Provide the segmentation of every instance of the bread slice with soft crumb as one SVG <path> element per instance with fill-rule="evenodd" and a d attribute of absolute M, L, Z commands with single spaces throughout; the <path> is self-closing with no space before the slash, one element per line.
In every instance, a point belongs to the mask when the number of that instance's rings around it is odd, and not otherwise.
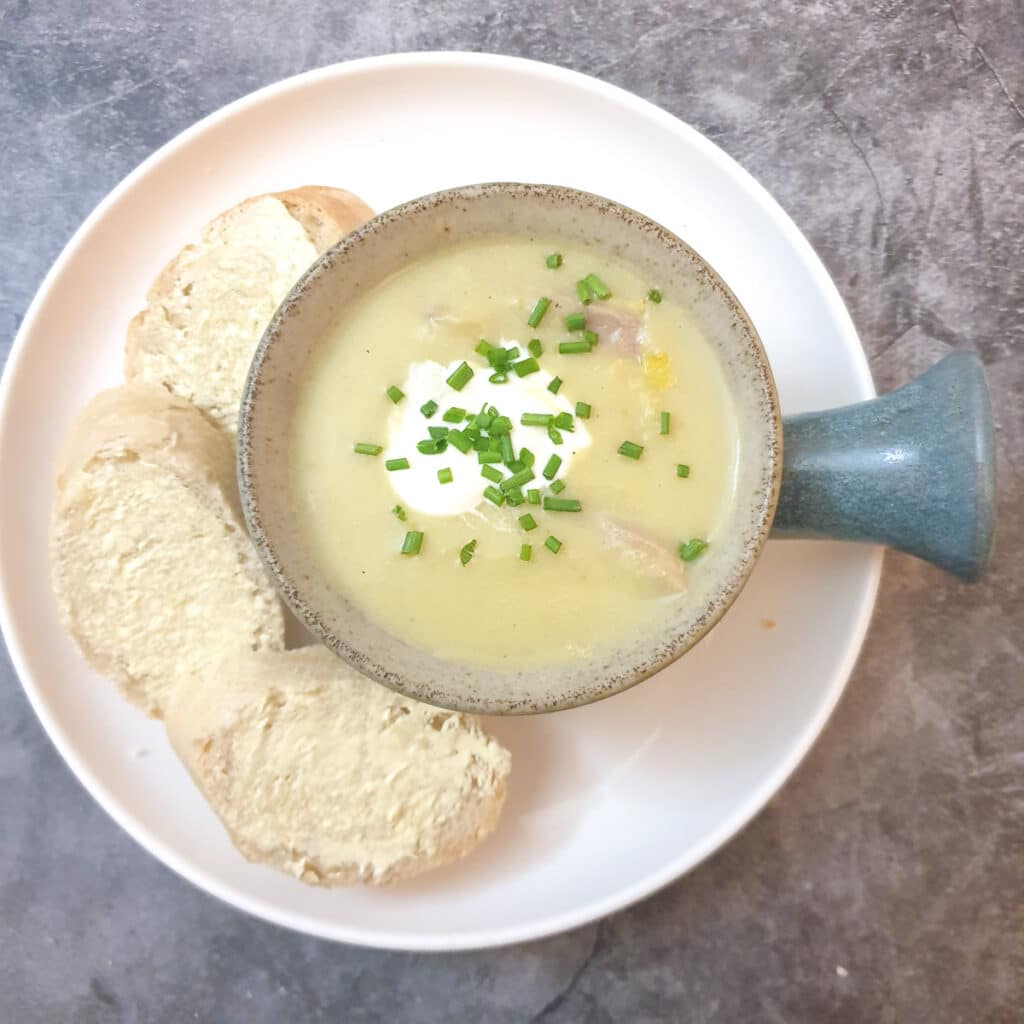
<path fill-rule="evenodd" d="M 495 828 L 505 795 L 511 757 L 472 717 L 426 705 L 394 693 L 355 672 L 325 648 L 317 646 L 276 654 L 240 654 L 178 682 L 165 717 L 172 744 L 242 854 L 251 861 L 266 863 L 314 885 L 384 884 L 409 877 L 464 856 Z"/>
<path fill-rule="evenodd" d="M 182 249 L 161 272 L 148 293 L 146 306 L 132 321 L 128 329 L 124 369 L 126 380 L 158 385 L 190 401 L 227 433 L 235 434 L 243 385 L 255 350 L 270 318 L 293 285 L 316 257 L 374 215 L 372 210 L 356 196 L 344 190 L 308 185 L 294 190 L 252 197 L 221 214 L 204 227 L 199 241 Z"/>
<path fill-rule="evenodd" d="M 284 648 L 283 610 L 245 531 L 238 501 L 232 443 L 188 402 L 154 386 L 130 385 L 99 393 L 76 418 L 58 460 L 49 539 L 52 583 L 63 625 L 91 666 L 118 683 L 127 699 L 159 718 L 177 676 L 199 669 L 232 649 L 275 650 Z"/>

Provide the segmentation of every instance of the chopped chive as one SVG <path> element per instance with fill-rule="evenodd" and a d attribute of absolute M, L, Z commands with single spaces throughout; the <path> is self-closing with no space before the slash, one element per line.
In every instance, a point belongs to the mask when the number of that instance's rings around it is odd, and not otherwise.
<path fill-rule="evenodd" d="M 577 402 L 575 408 L 575 415 L 581 419 L 589 419 L 591 414 L 591 405 L 583 402 Z"/>
<path fill-rule="evenodd" d="M 563 443 L 563 439 L 561 434 L 557 428 L 552 424 L 547 428 L 548 437 L 554 444 L 559 445 Z"/>
<path fill-rule="evenodd" d="M 473 446 L 473 442 L 471 438 L 467 436 L 465 432 L 455 429 L 451 429 L 447 437 L 447 441 L 465 455 Z"/>
<path fill-rule="evenodd" d="M 530 449 L 524 447 L 519 450 L 519 460 L 523 465 L 525 467 L 532 467 L 536 458 L 534 454 Z"/>
<path fill-rule="evenodd" d="M 536 529 L 537 525 L 536 521 L 530 512 L 520 516 L 518 520 L 524 531 L 529 532 Z"/>
<path fill-rule="evenodd" d="M 553 422 L 554 426 L 560 429 L 572 432 L 574 431 L 573 416 L 569 413 L 564 411 L 557 414 L 554 418 Z"/>
<path fill-rule="evenodd" d="M 449 445 L 445 439 L 437 439 L 431 438 L 417 442 L 417 450 L 423 454 L 428 455 L 435 455 L 443 453 Z"/>
<path fill-rule="evenodd" d="M 492 436 L 487 439 L 488 446 L 487 450 L 494 452 L 501 452 L 502 449 L 500 436 Z"/>
<path fill-rule="evenodd" d="M 489 382 L 493 384 L 502 384 L 507 383 L 508 379 L 509 379 L 508 374 L 502 371 L 498 371 L 491 375 L 488 379 Z"/>
<path fill-rule="evenodd" d="M 386 460 L 385 465 L 386 470 L 391 471 L 405 470 L 410 468 L 409 460 L 403 457 L 394 459 Z"/>
<path fill-rule="evenodd" d="M 670 413 L 666 411 L 662 411 L 660 414 L 660 435 L 668 435 L 670 432 Z"/>
<path fill-rule="evenodd" d="M 387 388 L 386 391 L 387 396 L 391 399 L 393 403 L 398 404 L 404 397 L 404 393 L 396 386 L 392 385 Z"/>
<path fill-rule="evenodd" d="M 478 452 L 483 451 L 489 451 L 489 439 L 483 436 L 479 436 L 472 441 L 472 448 Z"/>
<path fill-rule="evenodd" d="M 507 504 L 511 507 L 518 507 L 525 503 L 525 498 L 520 488 L 513 488 L 508 490 L 505 495 Z"/>
<path fill-rule="evenodd" d="M 524 484 L 534 479 L 535 475 L 531 469 L 525 469 L 508 477 L 500 483 L 501 490 L 506 492 L 514 488 L 517 488 Z"/>
<path fill-rule="evenodd" d="M 481 476 L 494 483 L 500 483 L 504 478 L 503 473 L 493 465 L 485 464 L 481 468 Z"/>
<path fill-rule="evenodd" d="M 484 442 L 486 443 L 486 438 L 479 429 L 470 423 L 461 430 L 474 446 L 483 438 Z"/>
<path fill-rule="evenodd" d="M 511 474 L 514 474 L 522 471 L 527 468 L 520 458 L 511 463 L 507 467 Z"/>
<path fill-rule="evenodd" d="M 557 554 L 562 546 L 562 542 L 552 535 L 545 540 L 545 547 L 549 549 L 552 553 Z"/>
<path fill-rule="evenodd" d="M 532 557 L 532 545 L 524 544 L 520 546 L 519 560 L 526 562 L 530 561 Z"/>
<path fill-rule="evenodd" d="M 582 506 L 580 500 L 555 497 L 545 497 L 543 500 L 543 507 L 545 511 L 570 512 L 578 512 L 582 510 Z"/>
<path fill-rule="evenodd" d="M 502 460 L 501 453 L 497 451 L 486 450 L 477 453 L 478 463 L 481 464 L 492 464 L 501 463 Z"/>
<path fill-rule="evenodd" d="M 497 416 L 492 419 L 489 430 L 490 437 L 499 436 L 510 433 L 512 428 L 512 421 L 507 417 L 501 416 Z"/>
<path fill-rule="evenodd" d="M 540 367 L 536 359 L 532 357 L 513 363 L 513 369 L 518 377 L 522 378 L 538 371 Z"/>
<path fill-rule="evenodd" d="M 541 426 L 545 427 L 551 424 L 553 418 L 553 414 L 543 413 L 522 413 L 520 422 L 523 426 Z"/>
<path fill-rule="evenodd" d="M 550 305 L 550 298 L 543 297 L 538 299 L 529 317 L 527 322 L 530 327 L 537 328 Z"/>
<path fill-rule="evenodd" d="M 435 440 L 445 440 L 450 432 L 450 428 L 439 426 L 428 426 L 428 434 Z"/>
<path fill-rule="evenodd" d="M 598 342 L 599 338 L 597 333 L 591 330 L 585 330 L 583 333 L 583 339 L 591 345 L 591 347 L 595 346 Z"/>
<path fill-rule="evenodd" d="M 579 300 L 582 304 L 587 305 L 591 303 L 593 297 L 589 286 L 585 278 L 576 282 L 576 289 Z"/>
<path fill-rule="evenodd" d="M 494 417 L 485 410 L 483 410 L 475 416 L 472 422 L 473 426 L 484 431 L 489 430 L 492 421 Z"/>
<path fill-rule="evenodd" d="M 506 434 L 500 437 L 500 449 L 503 463 L 507 465 L 515 461 L 515 454 L 510 435 Z"/>
<path fill-rule="evenodd" d="M 484 339 L 481 339 L 475 347 L 474 351 L 486 357 L 491 350 L 495 347 Z"/>
<path fill-rule="evenodd" d="M 485 412 L 493 418 L 499 416 L 500 414 L 499 410 L 495 406 L 491 405 L 489 406 L 485 406 Z"/>
<path fill-rule="evenodd" d="M 424 417 L 431 418 L 436 412 L 438 408 L 438 403 L 433 400 L 429 400 L 419 408 Z"/>
<path fill-rule="evenodd" d="M 416 555 L 420 552 L 424 535 L 422 531 L 409 531 L 406 534 L 401 547 L 401 554 L 406 555 Z"/>
<path fill-rule="evenodd" d="M 556 495 L 561 493 L 566 487 L 564 481 L 557 479 L 550 484 L 550 491 Z"/>
<path fill-rule="evenodd" d="M 460 423 L 466 416 L 466 410 L 458 407 L 449 407 L 442 416 L 442 421 L 450 423 Z"/>
<path fill-rule="evenodd" d="M 559 342 L 559 352 L 562 354 L 578 354 L 589 353 L 592 347 L 590 343 L 584 340 L 576 340 L 572 341 Z"/>
<path fill-rule="evenodd" d="M 562 264 L 562 258 L 561 254 L 556 252 L 547 256 L 545 262 L 547 268 L 552 269 L 560 268 Z"/>
<path fill-rule="evenodd" d="M 605 300 L 611 297 L 612 293 L 600 278 L 595 273 L 591 273 L 586 276 L 585 280 L 590 290 L 598 299 Z"/>
<path fill-rule="evenodd" d="M 445 382 L 456 391 L 461 391 L 464 387 L 475 374 L 472 369 L 464 360 L 452 373 Z"/>
<path fill-rule="evenodd" d="M 463 567 L 469 564 L 474 554 L 477 544 L 476 538 L 461 547 L 459 554 L 460 561 Z"/>
<path fill-rule="evenodd" d="M 354 444 L 354 453 L 363 455 L 376 456 L 380 454 L 383 450 L 383 446 L 376 444 L 360 442 Z"/>
<path fill-rule="evenodd" d="M 494 486 L 488 486 L 483 492 L 483 496 L 494 504 L 499 507 L 504 503 L 505 497 L 504 493 Z"/>
<path fill-rule="evenodd" d="M 549 481 L 553 479 L 557 473 L 562 463 L 561 457 L 556 454 L 552 454 L 542 471 L 542 475 Z"/>
<path fill-rule="evenodd" d="M 404 509 L 401 505 L 396 505 L 392 508 L 392 512 L 399 521 L 406 521 L 407 515 Z"/>
<path fill-rule="evenodd" d="M 540 339 L 534 338 L 529 341 L 528 346 L 528 350 L 533 357 L 538 358 L 542 355 L 543 347 Z"/>
<path fill-rule="evenodd" d="M 677 464 L 676 471 L 677 477 L 686 478 L 690 476 L 690 469 L 689 465 L 683 464 Z"/>
<path fill-rule="evenodd" d="M 579 312 L 575 312 L 565 316 L 565 325 L 567 330 L 571 332 L 584 331 L 586 324 L 585 314 Z"/>
<path fill-rule="evenodd" d="M 556 376 L 549 383 L 547 387 L 548 391 L 554 394 L 557 394 L 563 382 L 562 379 Z"/>
<path fill-rule="evenodd" d="M 439 483 L 446 484 L 453 482 L 453 473 L 452 469 L 447 467 L 439 470 L 438 469 L 437 476 Z"/>
<path fill-rule="evenodd" d="M 658 289 L 652 288 L 648 293 L 648 299 L 653 303 L 660 304 L 662 300 L 662 294 Z"/>
<path fill-rule="evenodd" d="M 530 505 L 541 505 L 541 495 L 539 489 L 532 488 L 527 490 L 527 499 Z"/>
<path fill-rule="evenodd" d="M 643 446 L 638 445 L 630 441 L 624 441 L 617 450 L 619 454 L 630 458 L 636 460 L 640 458 L 643 452 Z"/>
<path fill-rule="evenodd" d="M 679 555 L 682 560 L 686 562 L 690 562 L 694 560 L 704 552 L 708 546 L 707 542 L 701 539 L 694 538 L 679 546 Z"/>

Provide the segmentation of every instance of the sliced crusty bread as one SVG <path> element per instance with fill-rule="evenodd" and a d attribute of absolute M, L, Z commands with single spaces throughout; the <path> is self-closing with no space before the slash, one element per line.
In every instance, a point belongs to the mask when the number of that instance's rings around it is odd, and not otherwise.
<path fill-rule="evenodd" d="M 311 186 L 250 198 L 218 216 L 205 227 L 198 242 L 182 249 L 159 275 L 148 293 L 146 307 L 129 324 L 125 357 L 125 379 L 159 385 L 191 401 L 229 434 L 234 435 L 244 381 L 255 349 L 270 318 L 291 287 L 318 255 L 374 215 L 371 209 L 353 194 L 339 189 Z"/>
<path fill-rule="evenodd" d="M 284 645 L 283 611 L 241 523 L 231 442 L 189 403 L 157 387 L 130 385 L 99 393 L 77 417 L 58 460 L 50 532 L 51 577 L 63 625 L 92 667 L 117 681 L 127 698 L 155 717 L 161 714 L 177 675 L 198 669 L 238 646 L 254 650 L 280 650 Z"/>
<path fill-rule="evenodd" d="M 266 863 L 316 885 L 380 884 L 406 878 L 465 855 L 494 828 L 503 803 L 511 755 L 484 732 L 475 718 L 422 704 L 392 692 L 355 672 L 322 646 L 281 653 L 237 655 L 179 682 L 165 716 L 171 742 L 240 851 L 249 860 Z"/>

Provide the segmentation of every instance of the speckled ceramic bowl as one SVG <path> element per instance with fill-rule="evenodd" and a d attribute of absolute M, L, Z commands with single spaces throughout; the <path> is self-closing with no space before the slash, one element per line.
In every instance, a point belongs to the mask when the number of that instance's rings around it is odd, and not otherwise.
<path fill-rule="evenodd" d="M 490 183 L 447 191 L 412 201 L 376 217 L 319 259 L 286 298 L 267 330 L 255 356 L 245 390 L 239 428 L 239 477 L 246 519 L 253 538 L 289 607 L 316 636 L 357 668 L 391 688 L 437 705 L 486 713 L 529 713 L 567 708 L 615 693 L 654 673 L 687 651 L 720 619 L 747 580 L 769 532 L 777 500 L 781 470 L 781 422 L 773 378 L 759 337 L 739 303 L 715 272 L 679 238 L 637 212 L 596 196 L 559 187 Z M 742 453 L 734 503 L 717 532 L 716 557 L 701 564 L 684 611 L 649 634 L 638 635 L 609 655 L 538 670 L 498 671 L 452 662 L 398 640 L 362 612 L 357 599 L 331 588 L 292 507 L 289 460 L 292 416 L 312 355 L 346 304 L 410 261 L 436 249 L 473 238 L 510 233 L 560 238 L 603 250 L 630 263 L 691 310 L 716 349 L 736 402 Z"/>

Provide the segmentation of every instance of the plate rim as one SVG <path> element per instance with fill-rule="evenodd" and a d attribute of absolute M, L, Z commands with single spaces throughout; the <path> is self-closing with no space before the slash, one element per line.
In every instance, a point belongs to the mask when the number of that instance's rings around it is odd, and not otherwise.
<path fill-rule="evenodd" d="M 12 627 L 14 601 L 4 567 L 0 564 L 0 625 L 14 671 L 42 728 L 80 784 L 118 826 L 151 855 L 189 883 L 235 909 L 302 934 L 370 948 L 422 952 L 454 952 L 497 947 L 541 939 L 583 927 L 649 897 L 699 865 L 738 834 L 785 785 L 827 726 L 854 671 L 875 609 L 883 559 L 882 547 L 864 548 L 867 587 L 838 668 L 834 670 L 817 715 L 803 728 L 779 767 L 753 791 L 737 809 L 697 845 L 653 873 L 581 907 L 524 924 L 452 934 L 412 935 L 394 929 L 370 932 L 341 923 L 325 924 L 231 889 L 172 850 L 124 809 L 67 742 L 28 666 L 28 657 Z M 355 77 L 368 71 L 444 66 L 512 71 L 587 90 L 594 96 L 629 106 L 697 148 L 722 171 L 747 189 L 802 258 L 833 315 L 847 349 L 853 354 L 858 386 L 867 399 L 877 394 L 863 345 L 837 287 L 809 241 L 770 193 L 736 160 L 682 119 L 624 88 L 577 71 L 544 62 L 510 55 L 441 50 L 377 55 L 339 62 L 296 74 L 261 87 L 213 111 L 168 140 L 117 183 L 79 225 L 39 284 L 16 334 L 0 379 L 0 439 L 9 428 L 10 396 L 36 320 L 53 287 L 99 221 L 154 166 L 171 153 L 250 107 L 326 79 Z"/>

